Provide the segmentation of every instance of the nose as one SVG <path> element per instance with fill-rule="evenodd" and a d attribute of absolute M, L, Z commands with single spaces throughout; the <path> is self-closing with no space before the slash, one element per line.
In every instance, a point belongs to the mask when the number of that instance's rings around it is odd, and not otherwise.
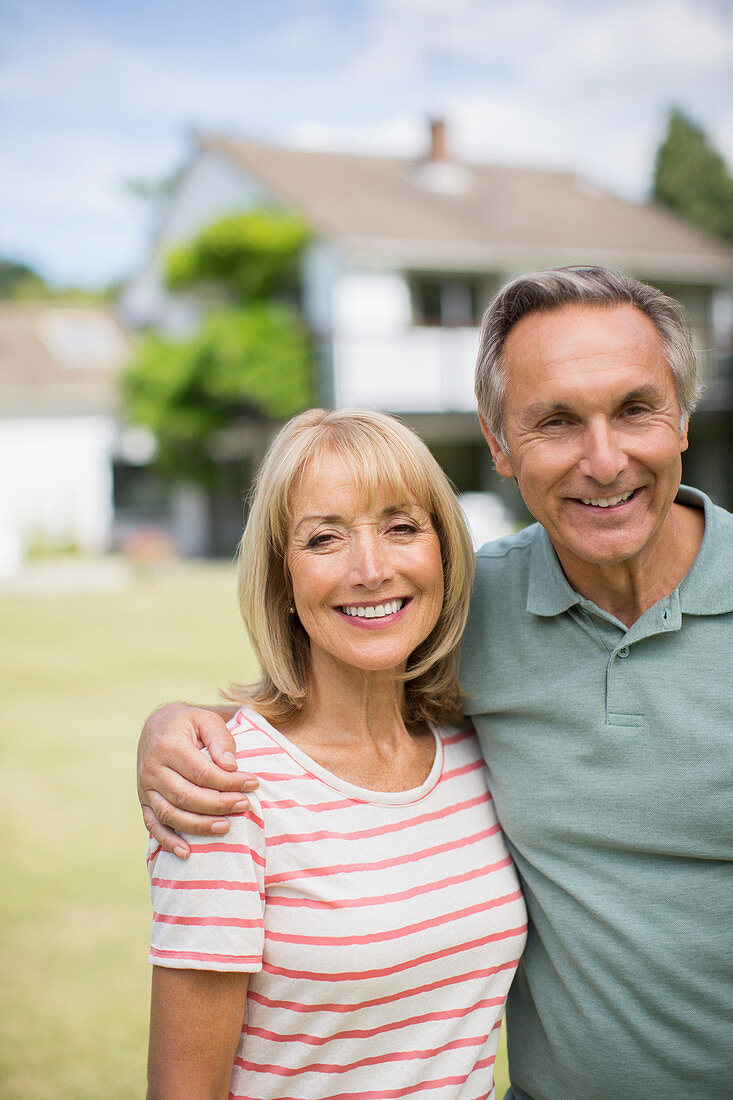
<path fill-rule="evenodd" d="M 582 455 L 578 466 L 579 472 L 601 485 L 611 485 L 628 464 L 628 458 L 618 434 L 611 423 L 604 419 L 591 422 L 583 433 L 582 442 Z"/>
<path fill-rule="evenodd" d="M 377 530 L 370 529 L 361 531 L 355 534 L 351 550 L 352 583 L 374 590 L 393 577 L 394 570 L 388 548 Z"/>

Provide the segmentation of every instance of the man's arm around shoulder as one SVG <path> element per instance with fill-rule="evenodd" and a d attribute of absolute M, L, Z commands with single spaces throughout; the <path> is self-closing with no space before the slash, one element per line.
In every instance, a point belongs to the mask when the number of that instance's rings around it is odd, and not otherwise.
<path fill-rule="evenodd" d="M 235 742 L 225 723 L 238 711 L 235 705 L 196 707 L 183 703 L 170 703 L 153 712 L 145 722 L 138 746 L 137 771 L 138 793 L 145 825 L 152 837 L 167 850 L 185 859 L 190 854 L 188 845 L 175 830 L 202 835 L 222 835 L 229 830 L 228 814 L 245 812 L 250 805 L 242 792 L 255 790 L 257 779 L 237 770 Z M 208 757 L 201 749 L 208 749 Z"/>

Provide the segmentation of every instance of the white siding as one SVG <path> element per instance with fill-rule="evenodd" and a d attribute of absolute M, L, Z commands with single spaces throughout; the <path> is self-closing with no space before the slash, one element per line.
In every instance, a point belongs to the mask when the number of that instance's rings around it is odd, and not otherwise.
<path fill-rule="evenodd" d="M 411 324 L 411 308 L 409 288 L 404 277 L 398 273 L 384 272 L 353 271 L 345 274 L 339 279 L 334 288 L 334 333 L 337 337 L 359 335 L 370 337 L 376 334 L 399 333 Z"/>
<path fill-rule="evenodd" d="M 112 517 L 112 481 L 111 458 L 115 427 L 111 418 L 100 416 L 5 419 L 0 424 L 0 576 L 12 576 L 22 564 L 24 552 L 35 541 L 51 547 L 72 545 L 89 552 L 104 550 L 108 543 Z"/>
<path fill-rule="evenodd" d="M 323 241 L 317 240 L 310 244 L 305 253 L 303 260 L 303 311 L 308 324 L 317 335 L 329 337 L 334 323 L 334 290 L 344 271 L 345 261 L 341 252 L 335 247 Z"/>
<path fill-rule="evenodd" d="M 173 336 L 186 334 L 196 328 L 202 316 L 203 299 L 196 293 L 171 295 L 166 289 L 162 277 L 163 257 L 172 247 L 192 237 L 208 224 L 231 213 L 268 200 L 267 193 L 227 160 L 213 152 L 205 152 L 193 164 L 184 177 L 172 200 L 172 204 L 149 263 L 126 287 L 120 298 L 120 307 L 125 320 L 135 328 L 154 324 Z"/>

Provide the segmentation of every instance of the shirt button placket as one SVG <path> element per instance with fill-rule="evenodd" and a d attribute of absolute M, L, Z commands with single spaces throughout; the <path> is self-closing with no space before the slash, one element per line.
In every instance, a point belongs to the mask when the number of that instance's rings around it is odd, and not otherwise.
<path fill-rule="evenodd" d="M 631 668 L 623 669 L 615 659 L 624 660 L 630 657 L 631 649 L 630 645 L 620 645 L 609 657 L 607 668 L 606 709 L 606 722 L 613 726 L 629 726 L 638 727 L 644 724 L 643 716 L 630 710 L 630 704 L 633 705 L 630 695 L 631 685 L 629 673 Z"/>

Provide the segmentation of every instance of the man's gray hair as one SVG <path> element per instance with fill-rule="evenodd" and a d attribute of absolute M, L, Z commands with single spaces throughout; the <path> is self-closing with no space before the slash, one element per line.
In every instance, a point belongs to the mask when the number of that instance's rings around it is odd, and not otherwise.
<path fill-rule="evenodd" d="M 551 269 L 515 277 L 494 298 L 483 316 L 475 377 L 475 391 L 480 415 L 507 454 L 503 409 L 507 377 L 504 350 L 507 337 L 517 323 L 533 312 L 548 312 L 573 304 L 584 304 L 610 306 L 630 304 L 648 317 L 657 330 L 667 362 L 672 373 L 684 423 L 695 409 L 701 388 L 697 375 L 696 362 L 687 318 L 681 305 L 658 289 L 633 278 L 602 267 L 575 266 Z"/>

